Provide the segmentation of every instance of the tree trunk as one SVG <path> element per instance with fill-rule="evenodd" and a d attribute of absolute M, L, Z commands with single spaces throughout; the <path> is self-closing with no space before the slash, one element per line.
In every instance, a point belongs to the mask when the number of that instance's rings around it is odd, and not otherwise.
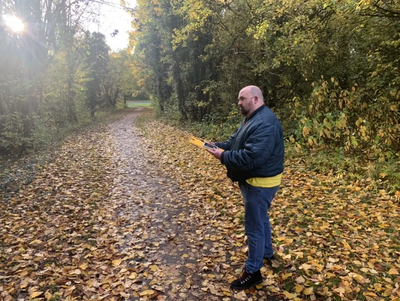
<path fill-rule="evenodd" d="M 176 54 L 173 50 L 172 54 L 173 58 L 173 71 L 174 79 L 175 91 L 177 95 L 178 104 L 178 108 L 181 115 L 181 119 L 183 120 L 187 120 L 187 116 L 186 112 L 185 103 L 184 90 L 182 81 L 181 77 L 181 73 L 179 63 L 176 56 Z"/>

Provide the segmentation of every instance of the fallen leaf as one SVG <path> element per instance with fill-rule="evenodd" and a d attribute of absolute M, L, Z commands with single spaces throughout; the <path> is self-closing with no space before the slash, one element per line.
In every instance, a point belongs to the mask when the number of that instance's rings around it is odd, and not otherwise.
<path fill-rule="evenodd" d="M 283 291 L 284 296 L 288 299 L 291 300 L 292 300 L 297 297 L 297 294 L 293 294 L 287 291 Z"/>
<path fill-rule="evenodd" d="M 151 295 L 155 293 L 155 291 L 153 290 L 147 290 L 140 292 L 140 296 L 142 296 Z"/>
<path fill-rule="evenodd" d="M 43 294 L 43 292 L 39 291 L 34 291 L 32 292 L 31 292 L 29 296 L 30 296 L 31 299 L 33 299 Z"/>
<path fill-rule="evenodd" d="M 309 288 L 304 289 L 303 294 L 308 295 L 312 295 L 314 294 L 314 290 L 313 287 L 309 287 Z"/>
<path fill-rule="evenodd" d="M 116 259 L 112 261 L 113 266 L 116 267 L 117 267 L 121 264 L 122 260 L 123 259 Z"/>

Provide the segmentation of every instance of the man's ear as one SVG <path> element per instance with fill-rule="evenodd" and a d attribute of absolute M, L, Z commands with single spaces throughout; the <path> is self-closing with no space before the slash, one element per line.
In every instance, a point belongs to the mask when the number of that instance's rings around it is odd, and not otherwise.
<path fill-rule="evenodd" d="M 257 96 L 254 96 L 254 100 L 256 100 L 254 102 L 255 104 L 258 103 L 259 99 Z"/>

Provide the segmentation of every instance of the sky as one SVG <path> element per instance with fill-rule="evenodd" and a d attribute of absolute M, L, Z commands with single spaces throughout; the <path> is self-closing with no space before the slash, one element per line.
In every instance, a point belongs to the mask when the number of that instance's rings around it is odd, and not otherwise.
<path fill-rule="evenodd" d="M 120 0 L 101 0 L 96 3 L 104 3 L 99 5 L 99 9 L 97 18 L 97 22 L 91 22 L 88 29 L 92 32 L 95 31 L 99 31 L 105 35 L 107 44 L 109 45 L 112 51 L 116 52 L 127 47 L 128 45 L 128 40 L 129 36 L 127 32 L 131 30 L 131 18 L 130 14 L 125 11 L 120 5 Z M 136 5 L 136 0 L 126 0 L 126 6 L 132 8 Z M 116 29 L 120 32 L 114 37 L 110 36 Z"/>

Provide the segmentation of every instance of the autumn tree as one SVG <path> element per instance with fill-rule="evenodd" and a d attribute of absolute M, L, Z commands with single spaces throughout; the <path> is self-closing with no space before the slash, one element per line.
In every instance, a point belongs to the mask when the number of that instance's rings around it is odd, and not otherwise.
<path fill-rule="evenodd" d="M 84 46 L 88 75 L 86 82 L 86 94 L 87 92 L 86 102 L 90 110 L 90 114 L 93 119 L 95 115 L 96 107 L 101 104 L 101 85 L 104 80 L 105 82 L 106 75 L 108 72 L 107 68 L 109 59 L 108 54 L 109 48 L 105 41 L 105 37 L 103 34 L 95 32 L 93 33 L 86 32 L 84 41 L 85 41 Z"/>
<path fill-rule="evenodd" d="M 164 112 L 165 108 L 171 97 L 172 89 L 171 81 L 168 78 L 168 71 L 170 67 L 169 61 L 165 60 L 165 47 L 162 38 L 164 33 L 164 29 L 160 22 L 162 12 L 154 1 L 138 1 L 138 7 L 134 13 L 134 18 L 132 24 L 136 30 L 131 33 L 131 46 L 135 58 L 133 64 L 135 77 L 138 79 L 138 84 L 144 87 L 156 102 L 159 112 Z"/>
<path fill-rule="evenodd" d="M 69 5 L 72 5 L 72 1 L 61 1 L 57 2 L 40 0 L 25 2 L 7 0 L 0 3 L 0 9 L 2 20 L 0 35 L 1 44 L 0 51 L 0 80 L 2 84 L 0 106 L 0 153 L 10 153 L 17 154 L 21 152 L 32 144 L 32 136 L 34 125 L 34 118 L 38 108 L 43 99 L 41 81 L 44 75 L 46 68 L 57 51 L 65 28 Z M 25 26 L 24 30 L 19 33 L 12 32 L 7 23 L 7 17 L 18 15 Z"/>
<path fill-rule="evenodd" d="M 134 70 L 132 66 L 132 55 L 128 54 L 127 50 L 122 50 L 117 53 L 110 53 L 109 60 L 107 70 L 108 70 L 104 80 L 102 84 L 102 92 L 104 96 L 108 102 L 111 106 L 115 107 L 118 100 L 121 99 L 124 103 L 126 105 L 127 100 L 132 99 L 139 94 L 140 94 L 141 90 L 138 86 L 135 78 L 133 74 Z"/>
<path fill-rule="evenodd" d="M 108 48 L 101 34 L 86 34 L 82 29 L 83 21 L 92 14 L 93 6 L 89 1 L 64 0 L 58 1 L 46 0 L 24 1 L 5 0 L 0 3 L 1 20 L 0 27 L 0 155 L 20 155 L 26 150 L 49 143 L 55 137 L 76 123 L 86 123 L 89 116 L 93 116 L 98 105 L 105 103 L 106 99 L 100 88 L 107 72 L 108 62 Z M 22 31 L 14 32 L 6 19 L 12 16 L 18 16 L 24 26 Z"/>
<path fill-rule="evenodd" d="M 175 89 L 169 100 L 171 111 L 168 116 L 180 115 L 184 120 L 185 114 L 191 120 L 202 120 L 206 114 L 212 122 L 223 123 L 236 101 L 237 93 L 243 85 L 254 84 L 260 86 L 264 92 L 267 105 L 277 111 L 282 118 L 288 138 L 310 149 L 336 148 L 344 153 L 358 155 L 365 154 L 370 158 L 379 158 L 382 162 L 399 156 L 399 98 L 398 56 L 399 6 L 393 1 L 328 2 L 320 0 L 304 1 L 297 0 L 267 1 L 256 0 L 220 1 L 166 1 L 139 2 L 136 12 L 132 41 L 140 54 L 135 57 L 140 59 L 141 69 L 149 66 L 152 71 L 152 77 L 143 77 L 143 81 L 160 76 Z M 152 35 L 154 48 L 159 50 L 156 55 L 141 49 L 150 49 L 148 40 L 140 38 Z M 149 85 L 155 98 L 160 103 L 160 96 L 155 85 Z M 151 66 L 161 66 L 165 66 L 162 72 Z"/>

